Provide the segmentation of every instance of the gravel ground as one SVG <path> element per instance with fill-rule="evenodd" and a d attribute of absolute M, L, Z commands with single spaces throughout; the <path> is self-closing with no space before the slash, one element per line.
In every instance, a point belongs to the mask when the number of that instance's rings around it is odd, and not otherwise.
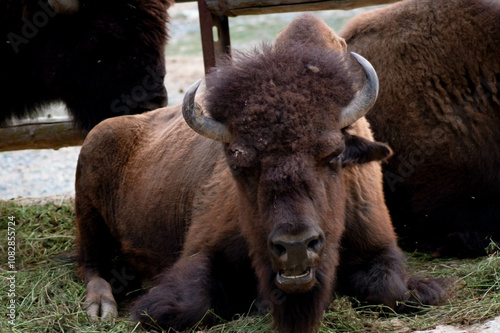
<path fill-rule="evenodd" d="M 0 153 L 0 164 L 2 167 L 0 170 L 0 199 L 7 199 L 21 197 L 33 197 L 53 195 L 72 195 L 74 191 L 75 169 L 80 147 L 69 147 L 58 150 L 26 150 Z"/>

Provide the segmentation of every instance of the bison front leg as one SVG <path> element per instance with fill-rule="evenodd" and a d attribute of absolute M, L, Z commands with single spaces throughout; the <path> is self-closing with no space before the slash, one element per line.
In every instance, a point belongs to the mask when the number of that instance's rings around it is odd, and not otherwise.
<path fill-rule="evenodd" d="M 141 297 L 134 305 L 132 311 L 133 318 L 147 326 L 155 328 L 160 327 L 168 331 L 170 327 L 177 331 L 183 331 L 194 326 L 202 321 L 202 325 L 215 325 L 216 317 L 206 312 L 212 308 L 211 296 L 215 284 L 212 276 L 210 259 L 203 254 L 199 253 L 192 256 L 180 258 L 170 269 L 166 271 L 159 285 L 151 289 L 149 293 Z"/>
<path fill-rule="evenodd" d="M 436 305 L 447 295 L 440 280 L 426 280 L 408 276 L 405 269 L 405 259 L 404 255 L 397 245 L 392 243 L 372 253 L 363 253 L 363 257 L 345 254 L 338 278 L 338 287 L 342 292 L 354 296 L 362 301 L 366 301 L 371 304 L 382 304 L 390 307 L 398 311 L 409 310 L 408 304 L 417 305 L 421 304 L 430 305 Z"/>
<path fill-rule="evenodd" d="M 77 258 L 79 266 L 79 273 L 84 280 L 86 285 L 86 297 L 83 306 L 90 320 L 96 321 L 99 317 L 103 319 L 113 318 L 117 316 L 117 305 L 110 284 L 101 276 L 107 276 L 112 266 L 112 258 L 117 246 L 104 220 L 93 206 L 89 204 L 89 200 L 78 193 L 75 200 L 75 206 L 77 218 Z"/>
<path fill-rule="evenodd" d="M 86 297 L 83 306 L 91 321 L 96 321 L 100 318 L 104 320 L 116 317 L 118 316 L 117 308 L 117 304 L 112 293 L 112 289 L 109 283 L 101 277 L 96 272 L 88 272 L 86 275 Z"/>

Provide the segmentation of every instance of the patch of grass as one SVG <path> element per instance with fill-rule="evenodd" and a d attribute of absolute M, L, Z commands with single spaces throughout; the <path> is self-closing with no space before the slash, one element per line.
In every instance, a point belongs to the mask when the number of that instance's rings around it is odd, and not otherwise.
<path fill-rule="evenodd" d="M 16 244 L 15 267 L 18 273 L 12 273 L 12 269 L 7 265 L 8 251 L 8 242 L 1 241 L 0 254 L 1 258 L 0 275 L 2 277 L 0 311 L 3 318 L 0 322 L 0 332 L 51 332 L 133 332 L 137 325 L 124 319 L 109 323 L 90 323 L 81 307 L 84 296 L 84 286 L 76 274 L 76 266 L 73 259 L 74 243 L 74 209 L 71 203 L 23 206 L 0 200 L 0 239 L 6 240 L 9 231 L 8 227 L 9 217 L 13 217 L 15 221 Z M 9 323 L 10 318 L 5 315 L 11 312 L 8 307 L 11 298 L 15 300 L 15 314 L 14 325 Z M 15 278 L 14 289 L 11 289 L 11 277 Z"/>
<path fill-rule="evenodd" d="M 6 320 L 0 321 L 0 332 L 113 332 L 117 333 L 144 332 L 137 324 L 132 322 L 125 316 L 110 322 L 90 323 L 81 305 L 84 298 L 84 285 L 76 274 L 76 266 L 72 258 L 74 248 L 74 209 L 71 203 L 24 206 L 5 201 L 0 203 L 0 239 L 7 239 L 9 215 L 16 218 L 16 273 L 11 273 L 6 261 L 8 248 L 4 240 L 0 244 L 1 267 L 0 273 L 2 277 L 0 311 L 3 317 L 9 313 L 9 277 L 15 276 L 16 317 L 13 326 Z M 366 307 L 349 297 L 339 296 L 333 301 L 323 319 L 319 332 L 410 332 L 447 324 L 472 324 L 500 315 L 500 255 L 496 253 L 484 258 L 463 260 L 449 259 L 434 259 L 418 253 L 408 253 L 411 274 L 435 277 L 451 277 L 456 280 L 453 286 L 454 297 L 443 305 L 427 308 L 416 314 L 393 314 Z M 217 333 L 240 332 L 271 332 L 271 316 L 243 316 L 228 323 L 221 324 L 203 332 Z"/>

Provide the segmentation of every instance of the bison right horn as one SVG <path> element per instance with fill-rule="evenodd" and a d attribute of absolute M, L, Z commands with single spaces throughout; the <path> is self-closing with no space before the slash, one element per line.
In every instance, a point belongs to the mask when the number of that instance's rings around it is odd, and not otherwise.
<path fill-rule="evenodd" d="M 231 139 L 231 135 L 225 125 L 207 116 L 203 115 L 203 109 L 199 104 L 195 102 L 195 98 L 196 92 L 202 80 L 198 80 L 187 90 L 184 96 L 182 110 L 183 116 L 188 125 L 196 132 L 201 135 L 213 140 L 226 143 L 229 143 Z"/>
<path fill-rule="evenodd" d="M 70 15 L 77 13 L 79 10 L 80 5 L 79 0 L 49 0 L 48 2 L 49 4 L 55 12 L 59 14 Z"/>
<path fill-rule="evenodd" d="M 362 68 L 365 74 L 365 82 L 361 90 L 355 98 L 346 106 L 342 109 L 340 122 L 342 128 L 349 126 L 362 117 L 372 108 L 376 101 L 379 89 L 379 81 L 375 70 L 371 64 L 364 58 L 357 53 L 351 52 L 352 56 L 355 58 Z"/>

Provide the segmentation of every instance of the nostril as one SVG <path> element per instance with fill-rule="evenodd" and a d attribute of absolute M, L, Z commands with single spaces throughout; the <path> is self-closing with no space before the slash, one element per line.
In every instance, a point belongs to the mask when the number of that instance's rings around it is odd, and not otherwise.
<path fill-rule="evenodd" d="M 324 242 L 324 237 L 322 232 L 317 235 L 312 237 L 308 240 L 307 246 L 307 250 L 312 252 L 315 253 L 319 253 L 322 248 L 323 248 Z"/>
<path fill-rule="evenodd" d="M 318 239 L 313 239 L 315 240 L 311 240 L 307 246 L 308 250 L 315 252 L 318 252 L 321 246 L 320 245 L 320 240 Z"/>
<path fill-rule="evenodd" d="M 278 257 L 280 257 L 286 254 L 286 248 L 282 245 L 274 243 L 271 246 L 271 251 Z"/>

